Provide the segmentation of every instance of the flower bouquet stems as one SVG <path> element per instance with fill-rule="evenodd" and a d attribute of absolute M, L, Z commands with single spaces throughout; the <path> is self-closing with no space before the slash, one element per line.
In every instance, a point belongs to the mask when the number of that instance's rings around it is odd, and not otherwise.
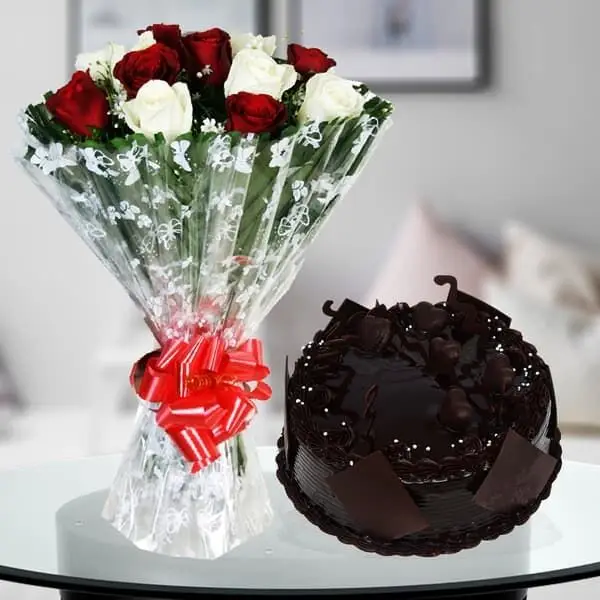
<path fill-rule="evenodd" d="M 216 558 L 263 530 L 270 521 L 271 511 L 253 446 L 242 436 L 260 404 L 271 396 L 259 340 L 252 337 L 257 327 L 290 286 L 302 264 L 307 247 L 356 178 L 390 120 L 391 105 L 358 84 L 340 78 L 330 71 L 335 62 L 322 51 L 291 44 L 287 59 L 273 58 L 276 39 L 249 35 L 233 39 L 221 29 L 183 34 L 177 25 L 155 25 L 140 33 L 136 46 L 129 51 L 112 43 L 100 52 L 78 57 L 77 70 L 68 84 L 23 112 L 25 150 L 18 160 L 99 259 L 116 276 L 144 316 L 160 347 L 135 364 L 131 380 L 141 402 L 137 425 L 104 509 L 104 517 L 138 547 L 174 556 Z"/>

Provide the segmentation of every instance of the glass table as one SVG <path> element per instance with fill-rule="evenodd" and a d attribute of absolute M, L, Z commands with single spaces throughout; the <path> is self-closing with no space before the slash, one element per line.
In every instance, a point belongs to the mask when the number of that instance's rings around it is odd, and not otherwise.
<path fill-rule="evenodd" d="M 600 466 L 566 462 L 551 496 L 531 521 L 510 535 L 458 554 L 433 558 L 382 557 L 363 553 L 320 532 L 296 513 L 274 477 L 275 449 L 263 448 L 259 450 L 277 517 L 269 531 L 216 561 L 168 558 L 138 550 L 100 518 L 100 514 L 106 491 L 118 466 L 119 457 L 94 458 L 0 473 L 0 579 L 61 590 L 64 600 L 219 598 L 371 598 L 408 598 L 412 600 L 455 597 L 522 600 L 528 588 L 600 576 Z"/>

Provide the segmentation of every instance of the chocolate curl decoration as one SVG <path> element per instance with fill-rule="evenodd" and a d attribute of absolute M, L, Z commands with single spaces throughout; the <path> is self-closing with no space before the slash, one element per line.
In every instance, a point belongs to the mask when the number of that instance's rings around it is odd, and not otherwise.
<path fill-rule="evenodd" d="M 465 326 L 469 328 L 469 332 L 482 334 L 484 329 L 486 329 L 485 324 L 478 322 L 478 312 L 480 311 L 488 314 L 489 316 L 496 317 L 508 327 L 511 325 L 511 319 L 503 313 L 480 300 L 459 290 L 456 278 L 452 276 L 439 275 L 434 278 L 434 282 L 441 286 L 449 284 L 450 288 L 447 300 L 447 305 L 458 312 L 463 312 L 465 315 Z"/>
<path fill-rule="evenodd" d="M 371 314 L 367 314 L 361 320 L 358 326 L 358 339 L 363 349 L 372 352 L 379 352 L 383 351 L 389 342 L 392 336 L 392 325 L 391 320 Z"/>
<path fill-rule="evenodd" d="M 229 349 L 221 336 L 201 337 L 191 342 L 173 340 L 164 345 L 161 351 L 151 352 L 134 365 L 131 375 L 131 382 L 139 397 L 152 404 L 159 405 L 156 414 L 157 425 L 164 429 L 183 456 L 192 465 L 191 470 L 194 474 L 220 457 L 218 445 L 242 432 L 248 425 L 256 411 L 255 400 L 268 400 L 272 394 L 271 388 L 262 380 L 269 375 L 269 369 L 262 364 L 262 345 L 259 340 L 251 339 L 235 349 Z"/>
<path fill-rule="evenodd" d="M 345 299 L 337 310 L 332 309 L 334 302 L 330 300 L 326 301 L 323 306 L 322 311 L 325 315 L 335 320 L 345 322 L 357 313 L 364 313 L 368 312 L 365 307 L 348 299 Z"/>
<path fill-rule="evenodd" d="M 458 312 L 462 312 L 464 316 L 463 326 L 465 331 L 472 334 L 479 333 L 484 333 L 488 331 L 487 327 L 478 321 L 478 312 L 476 307 L 470 302 L 462 302 L 456 278 L 452 276 L 436 276 L 433 281 L 438 285 L 442 286 L 447 284 L 451 287 L 448 294 L 447 303 L 448 307 Z"/>
<path fill-rule="evenodd" d="M 332 318 L 336 318 L 337 316 L 337 311 L 333 310 L 333 306 L 334 302 L 333 300 L 329 300 L 325 302 L 322 309 L 323 314 Z"/>

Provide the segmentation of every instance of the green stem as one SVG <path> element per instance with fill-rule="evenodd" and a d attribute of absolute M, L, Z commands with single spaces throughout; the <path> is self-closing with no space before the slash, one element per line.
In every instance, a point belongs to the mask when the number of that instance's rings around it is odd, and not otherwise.
<path fill-rule="evenodd" d="M 244 475 L 246 469 L 247 459 L 247 454 L 246 454 L 244 441 L 241 434 L 236 436 L 234 444 L 235 444 L 236 459 L 237 465 L 237 473 L 240 477 Z"/>

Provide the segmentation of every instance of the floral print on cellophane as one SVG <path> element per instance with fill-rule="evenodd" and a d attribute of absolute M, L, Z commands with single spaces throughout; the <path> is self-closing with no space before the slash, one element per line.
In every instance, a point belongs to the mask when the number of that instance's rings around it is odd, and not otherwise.
<path fill-rule="evenodd" d="M 153 144 L 140 136 L 110 153 L 93 145 L 65 148 L 59 143 L 42 144 L 28 135 L 28 148 L 22 163 L 76 231 L 129 292 L 159 340 L 180 336 L 202 324 L 234 341 L 249 336 L 290 287 L 301 265 L 308 245 L 352 183 L 374 147 L 383 123 L 365 114 L 348 122 L 302 125 L 295 134 L 274 142 L 257 135 L 205 134 L 195 139 L 180 139 L 169 144 Z M 105 516 L 140 547 L 180 556 L 217 556 L 260 530 L 271 516 L 259 466 L 250 445 L 233 438 L 218 461 L 194 476 L 163 430 L 152 421 L 151 407 L 142 407 L 136 432 L 105 507 Z"/>

